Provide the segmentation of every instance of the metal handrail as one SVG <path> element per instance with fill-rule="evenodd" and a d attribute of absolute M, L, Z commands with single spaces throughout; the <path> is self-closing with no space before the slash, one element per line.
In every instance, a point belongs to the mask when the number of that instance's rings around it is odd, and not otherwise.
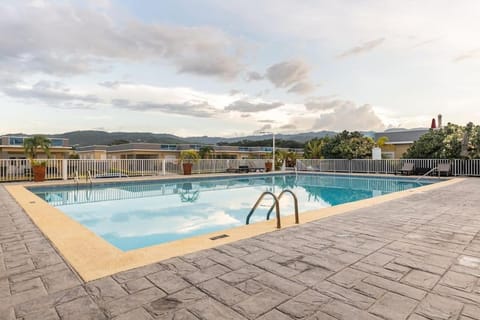
<path fill-rule="evenodd" d="M 272 196 L 274 200 L 274 204 L 271 208 L 275 207 L 276 211 L 277 226 L 277 230 L 281 228 L 280 215 L 279 202 L 276 196 L 272 192 L 266 191 L 260 195 L 260 196 L 256 202 L 247 216 L 246 221 L 247 226 L 250 222 L 250 218 L 253 213 L 257 208 L 260 203 L 266 195 L 270 195 Z"/>
<path fill-rule="evenodd" d="M 294 200 L 295 216 L 295 223 L 298 224 L 299 224 L 299 220 L 298 203 L 298 199 L 294 192 L 288 189 L 286 189 L 282 191 L 277 198 L 278 201 L 281 201 L 280 200 L 285 193 L 287 193 L 291 194 Z M 269 220 L 271 213 L 274 207 L 273 205 L 268 212 L 267 215 L 267 220 Z"/>
<path fill-rule="evenodd" d="M 91 172 L 90 170 L 87 170 L 86 183 L 90 182 L 90 186 L 91 185 L 93 184 Z"/>
<path fill-rule="evenodd" d="M 74 184 L 75 182 L 78 189 L 79 183 L 79 177 L 78 172 L 76 169 L 74 176 Z"/>
<path fill-rule="evenodd" d="M 438 166 L 435 167 L 431 169 L 421 176 L 417 178 L 414 182 L 416 182 L 420 180 L 422 178 L 428 175 L 438 169 Z"/>

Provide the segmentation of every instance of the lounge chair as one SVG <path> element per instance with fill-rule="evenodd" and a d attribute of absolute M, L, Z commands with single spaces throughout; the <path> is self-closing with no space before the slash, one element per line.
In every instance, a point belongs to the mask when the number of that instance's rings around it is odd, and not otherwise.
<path fill-rule="evenodd" d="M 248 165 L 240 165 L 238 169 L 240 173 L 248 173 L 250 170 Z"/>
<path fill-rule="evenodd" d="M 248 163 L 249 167 L 249 171 L 252 172 L 263 172 L 265 171 L 265 167 L 257 167 L 256 168 L 255 163 L 251 162 Z"/>
<path fill-rule="evenodd" d="M 239 165 L 238 168 L 233 168 L 231 167 L 226 169 L 226 172 L 229 173 L 248 173 L 250 170 L 248 165 Z"/>
<path fill-rule="evenodd" d="M 437 169 L 438 174 L 440 177 L 443 173 L 445 176 L 449 176 L 451 173 L 451 164 L 449 163 L 440 163 L 442 164 L 438 164 Z"/>
<path fill-rule="evenodd" d="M 404 163 L 402 167 L 397 173 L 402 174 L 409 175 L 414 173 L 414 163 Z"/>

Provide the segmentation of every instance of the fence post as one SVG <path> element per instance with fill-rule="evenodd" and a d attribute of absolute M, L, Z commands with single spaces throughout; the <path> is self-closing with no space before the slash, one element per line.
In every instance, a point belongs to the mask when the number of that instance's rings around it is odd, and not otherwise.
<path fill-rule="evenodd" d="M 68 161 L 70 160 L 66 159 L 62 159 L 62 179 L 64 180 L 68 180 Z"/>
<path fill-rule="evenodd" d="M 162 159 L 162 173 L 164 177 L 166 174 L 166 162 L 165 164 L 166 160 L 164 159 Z"/>

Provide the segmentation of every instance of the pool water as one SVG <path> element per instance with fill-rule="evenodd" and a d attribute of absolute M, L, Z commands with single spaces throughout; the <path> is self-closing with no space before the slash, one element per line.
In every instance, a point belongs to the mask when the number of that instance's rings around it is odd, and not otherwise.
<path fill-rule="evenodd" d="M 121 250 L 127 251 L 244 225 L 248 214 L 262 192 L 269 191 L 277 195 L 284 189 L 290 189 L 297 195 L 301 221 L 301 212 L 328 207 L 409 189 L 432 183 L 432 181 L 415 182 L 411 179 L 304 174 L 294 175 L 263 175 L 229 178 L 205 178 L 186 180 L 170 180 L 139 182 L 107 183 L 90 186 L 85 185 L 78 188 L 73 186 L 31 187 L 31 191 Z M 270 197 L 266 197 L 251 218 L 250 223 L 264 221 L 273 201 Z M 292 197 L 287 194 L 280 201 L 282 215 L 293 214 L 294 210 Z"/>

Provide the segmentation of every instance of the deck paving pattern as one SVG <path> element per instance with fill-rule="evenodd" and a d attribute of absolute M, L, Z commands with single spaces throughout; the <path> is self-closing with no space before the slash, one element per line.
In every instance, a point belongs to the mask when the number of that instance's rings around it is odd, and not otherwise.
<path fill-rule="evenodd" d="M 435 190 L 416 193 L 410 196 L 225 245 L 174 258 L 86 283 L 80 279 L 7 192 L 0 185 L 0 320 L 115 319 L 145 320 L 149 319 L 190 320 L 230 319 L 289 320 L 293 319 L 358 320 L 451 320 L 480 320 L 480 179 L 467 179 L 466 181 Z"/>

